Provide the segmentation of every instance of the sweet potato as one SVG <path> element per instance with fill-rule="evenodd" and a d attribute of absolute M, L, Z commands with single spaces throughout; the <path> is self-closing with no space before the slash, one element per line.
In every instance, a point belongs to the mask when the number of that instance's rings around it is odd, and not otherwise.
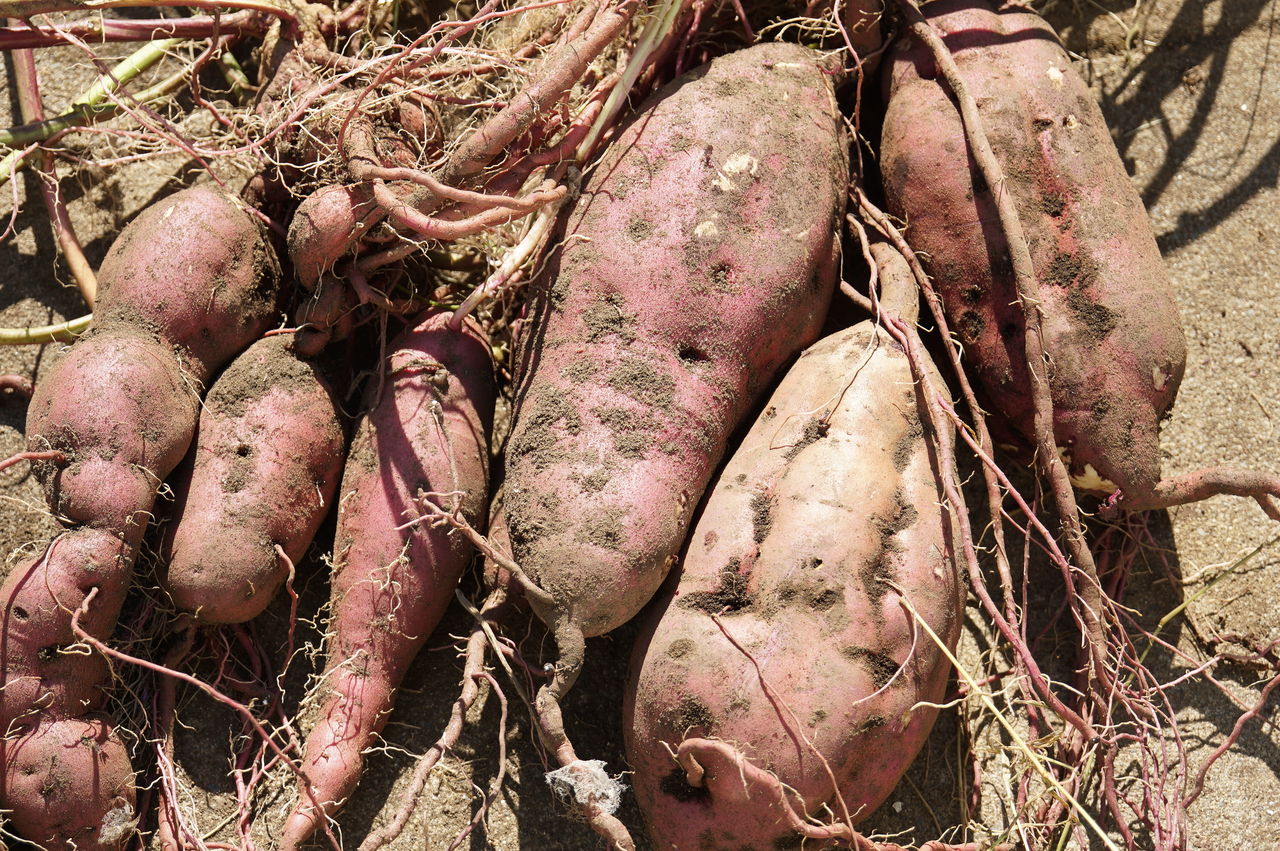
<path fill-rule="evenodd" d="M 482 523 L 487 500 L 488 441 L 495 401 L 493 365 L 488 345 L 475 324 L 468 322 L 455 332 L 448 327 L 449 313 L 432 313 L 392 343 L 383 380 L 375 381 L 344 472 L 335 547 L 330 632 L 321 713 L 307 740 L 303 764 L 312 793 L 327 817 L 335 812 L 358 784 L 365 751 L 388 718 L 396 690 L 417 653 L 442 616 L 473 550 L 464 537 L 445 526 L 411 522 L 424 514 L 417 501 L 426 493 L 448 511 L 456 507 L 472 525 Z M 304 794 L 285 827 L 280 849 L 295 849 L 318 827 L 317 815 Z"/>
<path fill-rule="evenodd" d="M 847 181 L 847 149 L 833 90 L 833 72 L 820 55 L 795 45 L 772 43 L 722 57 L 664 88 L 620 131 L 562 224 L 561 245 L 539 287 L 521 357 L 514 424 L 506 452 L 504 511 L 515 560 L 536 589 L 516 575 L 537 615 L 552 628 L 559 656 L 553 679 L 538 692 L 537 708 L 540 739 L 561 765 L 592 783 L 608 783 L 598 765 L 578 758 L 564 730 L 559 703 L 582 669 L 585 636 L 600 635 L 630 620 L 658 589 L 684 538 L 689 519 L 737 424 L 783 363 L 819 334 L 836 276 L 839 223 Z M 611 812 L 588 802 L 582 813 L 614 847 L 631 847 L 631 839 Z"/>
<path fill-rule="evenodd" d="M 369 190 L 360 186 L 327 185 L 320 188 L 303 200 L 293 215 L 288 232 L 288 250 L 298 280 L 309 290 L 315 289 L 324 273 L 332 271 L 333 267 L 350 248 L 354 239 L 368 227 L 367 222 L 376 210 Z"/>
<path fill-rule="evenodd" d="M 102 266 L 94 321 L 89 330 L 37 385 L 28 413 L 27 440 L 30 451 L 58 454 L 33 466 L 53 511 L 70 530 L 53 539 L 44 552 L 9 575 L 0 591 L 4 604 L 1 724 L 9 736 L 22 736 L 20 749 L 8 748 L 3 756 L 7 784 L 0 799 L 19 831 L 50 849 L 119 848 L 132 832 L 132 794 L 127 752 L 106 720 L 82 717 L 100 705 L 107 668 L 100 655 L 66 648 L 75 643 L 70 623 L 77 612 L 85 633 L 98 640 L 108 639 L 129 584 L 137 545 L 152 510 L 158 486 L 185 454 L 195 429 L 198 399 L 204 381 L 272 321 L 280 269 L 261 225 L 231 200 L 209 188 L 182 191 L 142 213 L 117 239 Z M 93 735 L 77 736 L 73 730 L 93 728 Z"/>
<path fill-rule="evenodd" d="M 93 328 L 101 331 L 119 327 L 149 330 L 188 356 L 185 365 L 199 381 L 205 381 L 270 327 L 276 316 L 280 274 L 278 260 L 261 224 L 229 195 L 201 185 L 174 194 L 147 208 L 121 232 L 104 259 L 98 276 L 99 292 Z"/>
<path fill-rule="evenodd" d="M 926 17 L 944 36 L 964 79 L 981 105 L 981 119 L 1008 181 L 999 190 L 1013 197 L 1026 234 L 1040 289 L 1044 349 L 1048 355 L 1056 441 L 1067 454 L 1078 486 L 1147 494 L 1160 479 L 1159 424 L 1172 403 L 1184 369 L 1185 343 L 1172 293 L 1146 214 L 1113 144 L 1098 105 L 1047 23 L 1020 7 L 997 12 L 984 0 L 939 0 L 922 7 Z M 961 119 L 927 49 L 904 38 L 885 70 L 888 107 L 881 143 L 884 182 L 890 210 L 908 220 L 911 245 L 920 252 L 945 301 L 947 312 L 990 402 L 1023 436 L 1034 439 L 1033 410 L 1024 349 L 1024 324 L 1007 249 L 990 192 L 968 155 Z"/>
<path fill-rule="evenodd" d="M 4 606 L 0 619 L 0 677 L 0 723 L 4 724 L 0 752 L 4 781 L 0 794 L 14 832 L 47 848 L 83 851 L 116 851 L 132 835 L 135 822 L 133 776 L 126 747 L 107 719 L 96 711 L 105 703 L 106 660 L 96 653 L 85 653 L 71 626 L 72 613 L 81 608 L 90 593 L 95 593 L 92 606 L 78 619 L 80 627 L 95 638 L 106 639 L 115 624 L 131 575 L 135 551 L 111 531 L 85 527 L 62 533 L 42 553 L 15 567 L 0 590 Z"/>
<path fill-rule="evenodd" d="M 37 386 L 28 414 L 27 439 L 30 450 L 62 450 L 66 460 L 41 462 L 33 468 L 45 487 L 51 509 L 70 522 L 104 527 L 132 537 L 140 532 L 135 514 L 150 512 L 156 488 L 185 454 L 194 431 L 197 399 L 206 380 L 271 324 L 277 300 L 279 266 L 261 224 L 224 194 L 198 186 L 178 193 L 147 209 L 120 234 L 104 260 L 99 277 L 99 295 L 92 327 Z"/>
<path fill-rule="evenodd" d="M 624 711 L 624 733 L 638 800 L 657 848 L 771 849 L 800 847 L 802 841 L 760 772 L 771 772 L 791 790 L 785 798 L 797 812 L 859 821 L 890 793 L 929 733 L 936 711 L 917 702 L 940 700 L 950 665 L 907 612 L 905 600 L 952 648 L 958 636 L 963 590 L 953 555 L 943 501 L 912 371 L 902 348 L 871 320 L 817 342 L 792 367 L 716 481 L 694 530 L 684 561 L 647 618 L 636 644 Z M 900 254 L 876 246 L 882 277 L 898 284 L 890 312 L 914 319 L 915 284 Z M 743 770 L 742 759 L 760 770 Z"/>
<path fill-rule="evenodd" d="M 276 554 L 278 544 L 292 563 L 304 553 L 330 508 L 341 468 L 345 435 L 328 380 L 317 366 L 295 355 L 284 335 L 262 339 L 234 360 L 213 385 L 204 402 L 192 456 L 173 485 L 176 497 L 172 520 L 161 542 L 160 557 L 165 566 L 162 584 L 177 605 L 209 623 L 240 623 L 261 613 L 287 575 L 289 565 Z"/>
<path fill-rule="evenodd" d="M 94 713 L 80 717 L 42 721 L 38 728 L 2 742 L 4 766 L 4 785 L 0 792 L 6 800 L 29 802 L 27 806 L 19 807 L 9 816 L 14 832 L 47 848 L 71 847 L 77 851 L 106 851 L 122 847 L 136 830 L 134 777 L 129 761 L 127 749 L 106 718 Z"/>
<path fill-rule="evenodd" d="M 107 674 L 106 662 L 101 656 L 62 652 L 77 642 L 71 626 L 71 613 L 79 609 L 92 589 L 99 589 L 93 605 L 80 620 L 80 626 L 90 634 L 103 639 L 109 635 L 124 599 L 135 551 L 111 531 L 84 527 L 62 533 L 44 550 L 15 566 L 0 592 L 4 607 L 0 614 L 0 672 L 6 687 L 0 691 L 0 717 L 6 728 L 35 726 L 42 716 L 72 717 L 101 707 L 104 703 L 103 684 Z"/>
<path fill-rule="evenodd" d="M 39 382 L 28 410 L 27 439 L 31 450 L 58 450 L 65 460 L 40 462 L 33 466 L 43 485 L 49 506 L 66 524 L 83 524 L 107 529 L 136 544 L 146 526 L 160 482 L 186 455 L 196 423 L 199 385 L 170 346 L 141 330 L 119 327 L 104 332 L 91 331 L 68 351 Z"/>
<path fill-rule="evenodd" d="M 606 632 L 629 620 L 650 599 L 674 559 L 693 511 L 732 430 L 781 365 L 818 334 L 836 275 L 836 239 L 846 177 L 846 147 L 829 72 L 818 55 L 794 45 L 766 44 L 718 59 L 662 91 L 625 129 L 598 166 L 564 225 L 563 242 L 541 287 L 519 379 L 514 427 L 508 446 L 505 509 L 516 560 L 589 636 Z"/>

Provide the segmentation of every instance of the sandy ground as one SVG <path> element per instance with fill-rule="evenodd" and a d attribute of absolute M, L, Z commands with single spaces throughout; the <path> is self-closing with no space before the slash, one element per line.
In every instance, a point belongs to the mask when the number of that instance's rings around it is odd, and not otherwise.
<path fill-rule="evenodd" d="M 1186 378 L 1163 440 L 1166 475 L 1224 463 L 1280 472 L 1280 102 L 1280 0 L 1058 0 L 1047 8 L 1095 89 L 1149 210 L 1176 290 L 1190 346 Z M 1152 622 L 1186 599 L 1188 617 L 1202 635 L 1236 631 L 1265 641 L 1280 640 L 1280 615 L 1270 596 L 1280 579 L 1279 531 L 1248 501 L 1222 498 L 1153 516 L 1149 521 L 1181 583 L 1142 569 L 1134 575 L 1130 602 Z M 353 847 L 392 811 L 412 769 L 412 754 L 425 749 L 443 725 L 460 672 L 448 636 L 464 634 L 467 618 L 457 607 L 414 668 L 387 733 L 388 749 L 370 757 L 367 775 L 340 822 L 344 846 Z M 1194 846 L 1203 850 L 1280 846 L 1280 741 L 1272 702 L 1210 774 L 1202 797 L 1191 809 Z M 591 849 L 600 845 L 583 826 L 566 821 L 542 778 L 543 765 L 530 746 L 525 714 L 513 697 L 507 731 L 508 773 L 483 827 L 459 845 L 466 848 Z M 78 315 L 85 310 L 61 265 L 31 177 L 15 183 L 24 210 L 0 250 L 0 326 L 38 325 Z M 475 813 L 475 787 L 489 791 L 497 765 L 499 705 L 492 697 L 477 707 L 460 747 L 432 777 L 414 820 L 393 848 L 445 848 Z M 965 745 L 956 710 L 943 716 L 925 753 L 867 827 L 922 842 L 965 820 L 962 763 Z M 218 828 L 234 798 L 228 767 L 229 715 L 200 696 L 184 696 L 176 756 L 199 827 L 225 840 L 230 834 Z M 120 226 L 185 170 L 173 160 L 62 181 L 75 223 L 95 264 Z M 614 772 L 624 770 L 616 712 L 625 672 L 630 633 L 625 629 L 590 644 L 590 663 L 566 706 L 581 753 L 606 759 Z M 1170 692 L 1197 764 L 1228 736 L 1239 710 L 1212 688 L 1189 684 Z M 18 468 L 0 474 L 0 552 L 12 553 L 49 532 L 36 484 Z M 46 103 L 58 107 L 83 85 L 87 67 L 79 56 L 65 50 L 43 57 Z M 0 348 L 0 372 L 38 377 L 50 360 L 51 348 Z M 20 400 L 0 397 L 0 456 L 21 448 L 25 408 Z M 988 759 L 980 822 L 1000 824 L 1005 802 L 998 759 Z M 327 596 L 323 565 L 313 555 L 299 570 L 304 611 L 317 609 Z M 1215 673 L 1246 706 L 1258 699 L 1258 673 L 1220 664 Z M 265 803 L 256 835 L 266 848 L 288 802 L 285 793 Z M 256 628 L 267 646 L 282 639 L 285 608 L 275 607 Z M 1204 657 L 1184 620 L 1167 632 L 1188 654 Z M 970 607 L 969 660 L 985 632 L 976 609 Z M 1170 680 L 1189 666 L 1164 655 L 1152 665 Z M 1260 552 L 1217 584 L 1209 584 L 1225 566 L 1260 547 Z M 620 816 L 639 833 L 639 817 L 627 795 Z M 289 683 L 300 684 L 307 674 L 305 659 L 294 664 Z M 10 74 L 0 116 L 14 107 Z M 7 190 L 0 206 L 7 218 L 11 203 Z"/>

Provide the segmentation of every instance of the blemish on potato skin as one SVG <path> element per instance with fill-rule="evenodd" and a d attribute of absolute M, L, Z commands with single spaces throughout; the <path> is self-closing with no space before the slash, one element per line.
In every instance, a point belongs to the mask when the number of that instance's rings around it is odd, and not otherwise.
<path fill-rule="evenodd" d="M 894 448 L 893 462 L 895 470 L 900 473 L 909 465 L 918 445 L 923 438 L 924 434 L 922 425 L 918 420 L 912 419 L 908 427 L 901 435 Z"/>
<path fill-rule="evenodd" d="M 669 711 L 669 716 L 664 720 L 665 726 L 677 731 L 682 735 L 687 737 L 695 731 L 699 731 L 704 734 L 710 734 L 714 732 L 716 725 L 715 719 L 709 707 L 696 697 L 685 696 L 676 707 Z"/>
<path fill-rule="evenodd" d="M 666 651 L 666 655 L 672 659 L 679 659 L 685 657 L 695 649 L 695 644 L 691 639 L 685 638 L 680 638 L 670 643 Z"/>
<path fill-rule="evenodd" d="M 900 668 L 894 660 L 885 654 L 863 647 L 851 646 L 843 649 L 840 654 L 850 660 L 861 664 L 867 671 L 877 689 L 883 688 L 888 685 Z"/>
<path fill-rule="evenodd" d="M 756 493 L 751 500 L 751 504 L 753 531 L 753 539 L 756 544 L 761 544 L 767 537 L 772 527 L 773 521 L 772 514 L 774 506 L 774 499 L 766 493 Z"/>
<path fill-rule="evenodd" d="M 717 590 L 708 592 L 704 591 L 687 593 L 677 598 L 677 604 L 683 608 L 697 609 L 710 614 L 730 613 L 744 610 L 752 605 L 754 598 L 748 590 L 749 577 L 739 572 L 742 560 L 734 556 L 721 570 Z"/>
<path fill-rule="evenodd" d="M 688 783 L 686 772 L 676 766 L 663 778 L 659 785 L 660 792 L 682 803 L 693 802 L 698 802 L 707 806 L 711 806 L 710 791 L 704 787 L 695 787 Z"/>
<path fill-rule="evenodd" d="M 626 233 L 629 238 L 636 242 L 643 242 L 650 237 L 654 229 L 654 225 L 647 219 L 641 216 L 637 215 L 631 218 L 626 228 Z"/>

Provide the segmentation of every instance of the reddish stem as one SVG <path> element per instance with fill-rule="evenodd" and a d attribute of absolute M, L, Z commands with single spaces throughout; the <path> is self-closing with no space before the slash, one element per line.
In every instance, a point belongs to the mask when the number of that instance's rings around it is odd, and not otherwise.
<path fill-rule="evenodd" d="M 30 23 L 0 27 L 0 51 L 63 46 L 69 43 L 65 34 L 69 34 L 86 43 L 97 44 L 116 42 L 151 41 L 169 38 L 200 39 L 211 37 L 216 31 L 224 35 L 262 35 L 270 28 L 270 19 L 253 10 L 243 10 L 228 15 L 136 20 L 95 16 L 91 19 L 53 26 Z"/>
<path fill-rule="evenodd" d="M 18 453 L 0 462 L 0 472 L 21 461 L 28 461 L 32 462 L 49 461 L 59 464 L 65 463 L 67 459 L 63 452 L 55 450 L 46 451 L 28 451 Z"/>
<path fill-rule="evenodd" d="M 1280 510 L 1272 500 L 1280 499 L 1280 477 L 1246 469 L 1227 467 L 1213 467 L 1160 481 L 1149 495 L 1114 494 L 1108 501 L 1109 506 L 1130 510 L 1145 510 L 1162 509 L 1198 501 L 1217 495 L 1234 495 L 1254 498 L 1270 518 L 1280 523 Z"/>
<path fill-rule="evenodd" d="M 93 308 L 96 300 L 97 284 L 96 276 L 86 257 L 71 220 L 64 199 L 59 191 L 53 153 L 46 149 L 41 149 L 39 187 L 59 249 L 89 308 Z M 12 55 L 16 79 L 20 113 L 25 123 L 32 124 L 44 121 L 46 117 L 41 96 L 37 68 L 32 50 L 15 50 Z"/>

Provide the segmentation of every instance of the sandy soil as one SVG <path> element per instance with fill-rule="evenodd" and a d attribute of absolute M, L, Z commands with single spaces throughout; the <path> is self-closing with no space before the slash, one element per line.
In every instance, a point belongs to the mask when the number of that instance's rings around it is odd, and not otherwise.
<path fill-rule="evenodd" d="M 1280 0 L 1061 0 L 1045 5 L 1095 89 L 1152 217 L 1182 311 L 1191 353 L 1180 397 L 1164 435 L 1166 475 L 1224 463 L 1280 472 L 1280 93 Z M 1129 601 L 1152 622 L 1186 599 L 1188 616 L 1168 631 L 1186 653 L 1204 659 L 1194 633 L 1238 632 L 1265 641 L 1280 640 L 1280 613 L 1270 596 L 1280 580 L 1279 532 L 1250 501 L 1220 498 L 1153 516 L 1150 522 L 1181 582 L 1139 569 Z M 368 775 L 340 821 L 344 845 L 354 847 L 393 810 L 412 770 L 412 755 L 428 747 L 447 715 L 460 673 L 448 636 L 464 634 L 468 619 L 457 606 L 414 669 L 387 734 L 387 751 L 370 756 Z M 1280 842 L 1280 740 L 1273 701 L 1208 777 L 1204 795 L 1191 810 L 1195 848 L 1273 848 Z M 542 777 L 543 765 L 529 745 L 526 715 L 513 698 L 506 734 L 509 774 L 490 810 L 486 826 L 460 844 L 470 848 L 589 849 L 600 845 L 582 826 L 565 820 Z M 10 238 L 0 245 L 0 326 L 40 325 L 85 312 L 60 263 L 32 178 L 15 182 L 23 207 Z M 392 848 L 445 848 L 476 812 L 475 787 L 489 791 L 497 765 L 499 704 L 492 696 L 477 707 L 461 745 L 433 776 L 411 825 Z M 955 710 L 942 718 L 925 753 L 867 827 L 922 842 L 966 821 L 961 726 Z M 176 756 L 199 828 L 226 840 L 233 835 L 218 827 L 235 799 L 228 768 L 230 716 L 201 696 L 184 695 Z M 187 172 L 183 163 L 170 159 L 63 181 L 73 217 L 93 263 L 99 261 L 120 225 Z M 581 753 L 607 760 L 614 772 L 623 770 L 616 709 L 625 673 L 630 631 L 591 642 L 588 668 L 566 706 Z M 1170 693 L 1190 740 L 1192 761 L 1202 760 L 1228 736 L 1240 711 L 1214 689 L 1190 683 Z M 0 474 L 0 550 L 7 554 L 46 536 L 50 530 L 35 482 L 19 467 Z M 46 103 L 60 106 L 85 84 L 87 64 L 71 50 L 42 56 Z M 0 372 L 38 377 L 48 365 L 53 347 L 0 348 Z M 0 456 L 21 448 L 25 408 L 19 399 L 0 397 Z M 994 826 L 1006 817 L 999 759 L 990 758 L 978 820 Z M 299 570 L 304 611 L 317 609 L 327 597 L 323 564 L 314 555 Z M 1246 706 L 1257 700 L 1259 673 L 1222 664 L 1215 673 Z M 266 847 L 289 802 L 286 792 L 265 803 L 256 834 Z M 278 647 L 287 609 L 274 607 L 257 627 L 260 641 Z M 1165 654 L 1152 666 L 1171 679 L 1189 666 Z M 986 631 L 971 607 L 968 660 Z M 619 815 L 639 833 L 639 817 L 628 796 Z M 1257 549 L 1257 553 L 1219 582 L 1210 584 L 1223 568 Z M 292 668 L 289 683 L 302 684 L 309 669 L 302 658 Z M 14 109 L 10 68 L 0 122 Z M 0 206 L 6 218 L 12 202 L 6 190 Z"/>

